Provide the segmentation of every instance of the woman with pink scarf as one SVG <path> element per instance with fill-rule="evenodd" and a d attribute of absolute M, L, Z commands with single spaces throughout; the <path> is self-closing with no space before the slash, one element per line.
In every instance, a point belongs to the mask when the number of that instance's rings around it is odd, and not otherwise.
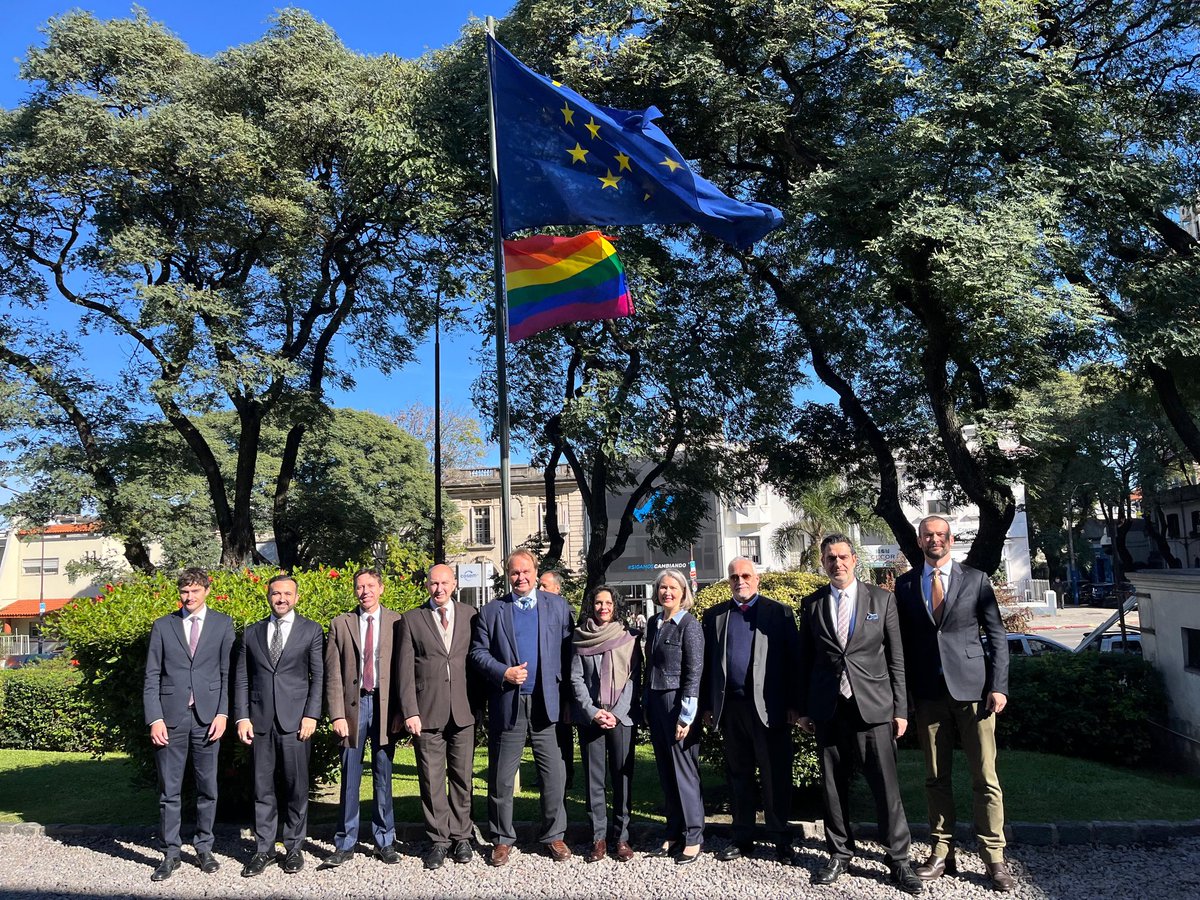
<path fill-rule="evenodd" d="M 585 771 L 589 816 L 593 831 L 593 847 L 585 859 L 590 863 L 604 860 L 610 840 L 617 860 L 625 862 L 633 857 L 628 834 L 631 806 L 630 791 L 633 779 L 635 723 L 640 717 L 640 680 L 642 659 L 638 634 L 624 626 L 616 617 L 615 591 L 604 584 L 591 589 L 572 639 L 571 679 L 582 762 Z M 610 829 L 606 814 L 606 770 L 612 781 L 613 820 Z"/>

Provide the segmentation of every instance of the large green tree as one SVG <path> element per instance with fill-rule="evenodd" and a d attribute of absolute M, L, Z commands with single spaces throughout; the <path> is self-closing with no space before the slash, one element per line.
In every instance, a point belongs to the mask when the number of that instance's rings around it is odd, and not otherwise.
<path fill-rule="evenodd" d="M 454 233 L 453 176 L 426 148 L 427 127 L 415 118 L 428 79 L 425 65 L 388 56 L 366 57 L 347 50 L 328 27 L 299 11 L 286 10 L 261 40 L 204 58 L 142 12 L 129 19 L 102 21 L 77 11 L 49 21 L 44 45 L 32 49 L 20 69 L 32 92 L 17 109 L 0 113 L 0 363 L 35 402 L 24 425 L 69 439 L 78 449 L 103 520 L 126 541 L 126 557 L 137 568 L 149 567 L 141 525 L 113 472 L 120 462 L 109 449 L 136 421 L 163 418 L 183 441 L 201 474 L 221 541 L 221 563 L 243 564 L 253 557 L 256 491 L 261 489 L 259 450 L 268 417 L 286 430 L 271 491 L 271 513 L 283 565 L 302 561 L 292 491 L 305 432 L 322 409 L 326 384 L 352 385 L 356 365 L 391 371 L 411 359 L 413 339 L 429 322 L 428 271 L 444 271 L 444 241 Z M 230 410 L 238 423 L 230 438 L 236 465 L 228 469 L 198 418 L 220 409 Z"/>
<path fill-rule="evenodd" d="M 836 399 L 798 410 L 793 428 L 770 428 L 761 435 L 767 452 L 799 456 L 823 451 L 880 484 L 875 508 L 914 563 L 920 555 L 902 504 L 913 483 L 939 487 L 953 502 L 978 506 L 980 523 L 968 562 L 994 571 L 1017 506 L 1010 484 L 1026 472 L 1019 436 L 1035 424 L 1027 391 L 1093 352 L 1131 360 L 1154 379 L 1169 415 L 1174 410 L 1153 366 L 1171 359 L 1176 383 L 1194 353 L 1195 256 L 1190 238 L 1164 212 L 1197 196 L 1195 153 L 1198 94 L 1194 61 L 1200 6 L 1156 0 L 1052 3 L 880 2 L 857 0 L 736 0 L 590 4 L 569 21 L 551 16 L 552 3 L 519 2 L 505 32 L 538 49 L 541 65 L 589 95 L 622 107 L 660 106 L 676 140 L 714 182 L 782 207 L 788 223 L 740 261 L 752 290 L 784 314 L 818 378 Z M 702 237 L 678 230 L 675 247 L 710 261 L 722 251 Z M 1172 422 L 1185 431 L 1190 410 L 1185 399 Z"/>

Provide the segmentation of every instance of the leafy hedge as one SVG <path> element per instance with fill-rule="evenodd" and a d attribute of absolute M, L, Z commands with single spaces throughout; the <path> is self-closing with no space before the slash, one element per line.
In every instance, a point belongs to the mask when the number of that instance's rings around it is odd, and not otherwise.
<path fill-rule="evenodd" d="M 997 721 L 1000 746 L 1084 758 L 1133 767 L 1150 761 L 1153 745 L 1152 722 L 1166 720 L 1166 696 L 1161 677 L 1150 663 L 1133 654 L 1084 652 L 1013 658 L 1010 667 L 1010 693 L 1008 706 Z"/>
<path fill-rule="evenodd" d="M 788 605 L 798 612 L 800 604 L 804 597 L 829 583 L 829 579 L 823 575 L 797 571 L 761 573 L 759 590 L 763 595 Z M 696 594 L 696 602 L 693 611 L 698 617 L 702 617 L 704 611 L 730 597 L 729 585 L 723 581 L 717 582 L 702 589 Z"/>
<path fill-rule="evenodd" d="M 105 587 L 104 594 L 68 603 L 57 615 L 53 625 L 77 660 L 82 678 L 81 690 L 96 716 L 110 730 L 117 745 L 128 753 L 149 781 L 154 777 L 153 753 L 144 719 L 142 691 L 150 627 L 155 619 L 180 608 L 174 573 L 138 576 Z M 231 616 L 239 638 L 246 626 L 267 616 L 266 583 L 278 568 L 262 567 L 213 573 L 208 606 Z M 297 612 L 327 628 L 334 617 L 355 607 L 352 579 L 358 564 L 348 563 L 343 569 L 327 568 L 293 573 L 298 586 Z M 428 597 L 420 583 L 431 562 L 427 554 L 391 539 L 385 577 L 384 606 L 401 612 L 417 606 Z M 253 794 L 247 748 L 235 739 L 232 714 L 220 750 L 221 800 L 222 811 L 243 810 Z M 337 739 L 324 719 L 313 739 L 312 773 L 320 782 L 336 778 L 338 761 Z"/>
<path fill-rule="evenodd" d="M 103 721 L 97 717 L 82 687 L 83 676 L 67 659 L 61 657 L 29 665 L 20 669 L 5 671 L 0 681 L 0 748 L 100 753 L 117 747 L 114 737 Z"/>

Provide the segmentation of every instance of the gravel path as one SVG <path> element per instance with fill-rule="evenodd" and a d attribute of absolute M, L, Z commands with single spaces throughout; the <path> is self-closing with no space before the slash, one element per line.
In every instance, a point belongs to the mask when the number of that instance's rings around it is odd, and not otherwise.
<path fill-rule="evenodd" d="M 216 854 L 223 868 L 209 877 L 197 870 L 189 848 L 185 847 L 182 867 L 165 883 L 152 884 L 148 877 L 161 856 L 150 841 L 91 836 L 53 838 L 24 834 L 0 834 L 0 898 L 106 898 L 281 897 L 380 898 L 400 897 L 475 900 L 494 898 L 646 898 L 884 898 L 905 896 L 888 885 L 880 846 L 866 842 L 849 875 L 829 889 L 810 885 L 809 874 L 823 861 L 823 849 L 811 840 L 801 846 L 807 868 L 788 868 L 764 857 L 721 864 L 707 851 L 698 863 L 680 869 L 667 860 L 639 857 L 624 865 L 612 860 L 588 866 L 579 858 L 557 865 L 528 845 L 519 846 L 507 868 L 488 868 L 482 854 L 466 866 L 448 862 L 441 871 L 425 872 L 419 860 L 422 845 L 407 847 L 401 863 L 389 867 L 363 853 L 338 869 L 318 870 L 318 860 L 333 849 L 327 842 L 310 841 L 306 848 L 306 868 L 290 877 L 274 866 L 255 879 L 240 878 L 240 868 L 252 850 L 251 842 L 219 835 Z M 1139 898 L 1194 900 L 1200 896 L 1200 838 L 1187 838 L 1166 846 L 1015 848 L 1011 860 L 1020 898 Z M 996 897 L 986 886 L 979 857 L 960 851 L 959 865 L 966 872 L 934 883 L 923 896 L 934 898 Z M 923 858 L 928 845 L 913 844 L 913 856 Z M 713 838 L 705 849 L 718 850 L 725 842 Z"/>

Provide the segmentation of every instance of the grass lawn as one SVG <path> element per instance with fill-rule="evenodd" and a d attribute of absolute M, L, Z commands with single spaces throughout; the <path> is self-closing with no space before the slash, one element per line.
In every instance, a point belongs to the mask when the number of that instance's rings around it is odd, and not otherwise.
<path fill-rule="evenodd" d="M 1009 821 L 1192 819 L 1200 807 L 1200 779 L 1157 772 L 1119 768 L 1096 763 L 1022 751 L 1002 751 L 998 760 Z M 97 760 L 85 754 L 0 750 L 0 822 L 153 824 L 158 820 L 156 791 L 131 783 L 132 767 L 121 753 Z M 650 746 L 639 746 L 634 791 L 634 820 L 661 821 L 658 780 Z M 393 786 L 398 821 L 422 821 L 412 747 L 400 747 L 397 752 Z M 900 751 L 900 778 L 909 819 L 920 822 L 926 817 L 923 792 L 924 766 L 919 750 L 905 749 Z M 536 820 L 539 816 L 532 760 L 527 749 L 521 772 L 523 791 L 515 801 L 516 820 Z M 338 802 L 337 786 L 324 787 L 309 809 L 312 822 L 336 822 Z M 955 790 L 960 820 L 970 821 L 970 790 L 965 761 L 960 754 L 955 763 Z M 478 748 L 476 755 L 474 819 L 486 820 L 486 750 Z M 571 821 L 586 820 L 582 770 L 577 761 L 575 786 L 568 792 L 567 809 Z M 859 821 L 873 821 L 873 806 L 866 784 L 858 777 L 854 789 L 854 818 Z M 723 797 L 721 773 L 705 770 L 704 780 L 711 813 Z M 362 795 L 369 801 L 372 784 L 364 777 Z M 812 817 L 820 811 L 796 809 L 797 817 Z"/>
<path fill-rule="evenodd" d="M 997 761 L 1007 821 L 1032 822 L 1108 820 L 1191 820 L 1200 808 L 1200 778 L 1155 771 L 1129 769 L 1055 755 L 1001 749 Z M 925 821 L 927 813 L 924 795 L 925 765 L 920 749 L 906 748 L 899 751 L 899 775 L 905 811 L 910 821 Z M 971 821 L 971 790 L 968 765 L 961 751 L 956 751 L 953 767 L 955 799 L 960 823 Z M 869 789 L 859 776 L 854 783 L 853 811 L 856 821 L 875 821 L 874 810 Z"/>

